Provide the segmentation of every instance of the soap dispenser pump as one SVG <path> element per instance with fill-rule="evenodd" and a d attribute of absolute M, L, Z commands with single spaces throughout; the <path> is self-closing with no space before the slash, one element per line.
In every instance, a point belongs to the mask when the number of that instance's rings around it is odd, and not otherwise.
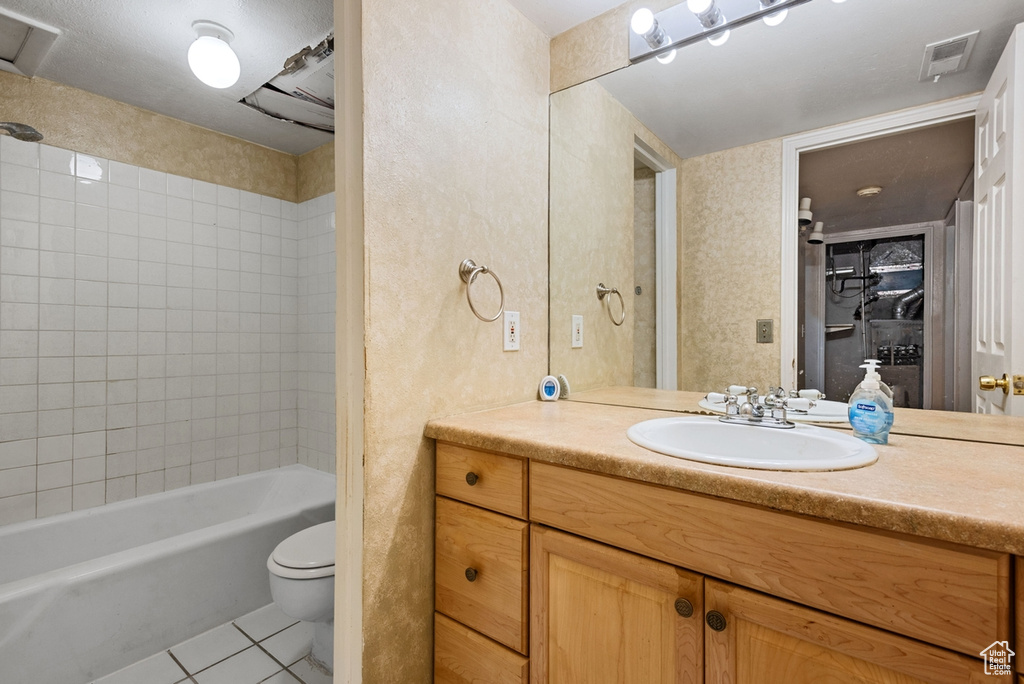
<path fill-rule="evenodd" d="M 878 383 L 880 388 L 887 396 L 892 403 L 894 395 L 890 387 L 882 381 L 878 369 L 881 363 L 878 359 L 866 359 L 864 364 L 858 367 L 866 370 L 866 375 L 874 378 Z"/>

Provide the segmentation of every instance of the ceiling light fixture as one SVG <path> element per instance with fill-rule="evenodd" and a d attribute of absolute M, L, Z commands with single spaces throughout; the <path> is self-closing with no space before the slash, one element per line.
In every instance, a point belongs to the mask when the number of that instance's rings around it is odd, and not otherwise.
<path fill-rule="evenodd" d="M 697 18 L 705 32 L 726 23 L 726 18 L 713 0 L 687 0 L 687 7 Z M 723 45 L 728 39 L 730 35 L 730 29 L 710 34 L 707 39 L 710 44 L 717 47 Z"/>
<path fill-rule="evenodd" d="M 762 18 L 763 22 L 769 26 L 776 26 L 782 23 L 788 15 L 788 7 L 767 15 Z M 766 10 L 785 1 L 783 0 L 759 0 L 761 10 Z"/>
<path fill-rule="evenodd" d="M 870 197 L 874 197 L 878 195 L 882 192 L 882 187 L 878 186 L 869 186 L 858 189 L 856 192 L 857 196 L 865 198 Z"/>
<path fill-rule="evenodd" d="M 640 8 L 633 15 L 631 21 L 631 28 L 635 34 L 642 36 L 652 50 L 658 49 L 672 42 L 670 37 L 661 27 L 655 18 L 653 12 L 647 8 Z M 670 64 L 676 56 L 676 49 L 655 58 L 662 64 Z"/>
<path fill-rule="evenodd" d="M 230 87 L 238 81 L 240 74 L 240 62 L 229 45 L 235 35 L 224 26 L 210 21 L 201 20 L 193 22 L 192 27 L 198 36 L 188 50 L 188 63 L 195 76 L 205 84 L 211 87 L 221 89 Z"/>
<path fill-rule="evenodd" d="M 811 209 L 811 198 L 804 197 L 806 198 L 801 198 L 798 213 L 798 223 L 801 227 L 805 227 L 811 224 L 813 217 Z"/>
<path fill-rule="evenodd" d="M 816 245 L 824 243 L 823 232 L 823 221 L 815 223 L 811 233 L 809 235 L 807 240 L 808 244 Z"/>

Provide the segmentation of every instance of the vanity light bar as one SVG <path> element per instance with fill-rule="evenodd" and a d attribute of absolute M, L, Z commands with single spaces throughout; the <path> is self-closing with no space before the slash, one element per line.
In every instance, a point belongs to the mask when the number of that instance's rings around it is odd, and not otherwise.
<path fill-rule="evenodd" d="M 680 39 L 673 40 L 655 49 L 640 34 L 631 35 L 630 48 L 630 64 L 637 64 L 669 53 L 686 46 L 710 38 L 721 44 L 732 29 L 769 17 L 777 19 L 779 14 L 792 8 L 806 3 L 812 0 L 784 0 L 765 6 L 767 3 L 757 2 L 758 9 L 750 13 L 732 20 L 725 20 L 713 1 L 703 0 L 693 4 L 704 11 L 700 14 L 706 19 L 697 18 L 703 30 Z M 653 15 L 654 25 L 665 31 L 665 27 L 674 25 L 669 19 L 681 9 L 692 18 L 695 15 L 690 12 L 687 1 Z M 716 13 L 724 20 L 720 23 L 712 23 L 710 28 L 706 26 L 707 22 L 714 19 Z"/>

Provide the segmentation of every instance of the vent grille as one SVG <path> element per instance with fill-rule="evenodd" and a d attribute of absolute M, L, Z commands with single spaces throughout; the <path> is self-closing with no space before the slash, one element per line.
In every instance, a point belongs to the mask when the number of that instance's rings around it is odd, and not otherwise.
<path fill-rule="evenodd" d="M 925 46 L 923 61 L 919 81 L 937 80 L 941 76 L 963 71 L 967 65 L 979 31 L 930 44 Z"/>
<path fill-rule="evenodd" d="M 0 69 L 29 77 L 34 76 L 46 55 L 60 33 L 59 30 L 5 9 L 0 8 Z"/>

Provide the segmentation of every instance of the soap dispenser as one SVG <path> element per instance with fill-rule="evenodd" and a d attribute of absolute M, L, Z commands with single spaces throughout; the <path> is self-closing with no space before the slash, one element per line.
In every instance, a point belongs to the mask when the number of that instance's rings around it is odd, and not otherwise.
<path fill-rule="evenodd" d="M 865 377 L 852 394 L 848 406 L 848 416 L 855 436 L 869 443 L 878 444 L 887 444 L 889 431 L 893 423 L 893 408 L 892 401 L 881 388 L 880 380 L 872 369 L 871 364 L 868 363 L 861 367 L 867 368 Z"/>
<path fill-rule="evenodd" d="M 890 387 L 882 381 L 878 369 L 881 363 L 878 359 L 866 359 L 864 364 L 858 367 L 866 369 L 866 375 L 872 376 L 879 384 L 880 389 L 885 393 L 892 403 L 894 395 Z"/>

